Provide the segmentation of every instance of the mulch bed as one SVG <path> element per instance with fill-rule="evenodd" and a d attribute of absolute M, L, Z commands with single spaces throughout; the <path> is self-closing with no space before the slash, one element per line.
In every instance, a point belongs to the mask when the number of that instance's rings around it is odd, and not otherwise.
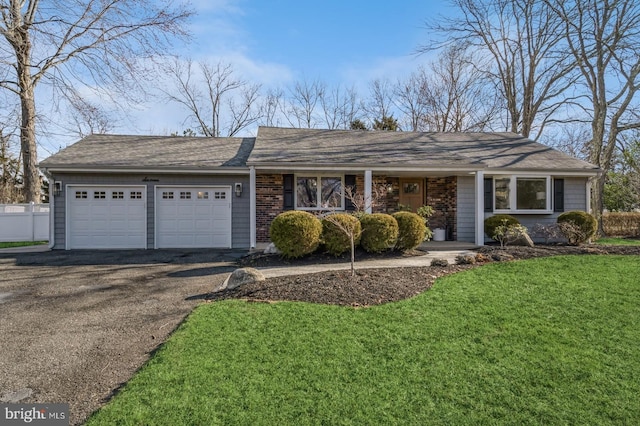
<path fill-rule="evenodd" d="M 423 267 L 368 269 L 358 269 L 354 278 L 348 270 L 323 272 L 310 274 L 270 278 L 264 281 L 251 283 L 232 290 L 225 290 L 210 294 L 208 300 L 240 299 L 263 302 L 284 301 L 299 301 L 335 305 L 358 307 L 368 306 L 406 299 L 428 290 L 439 277 L 475 267 L 483 263 L 476 263 L 472 265 L 450 265 L 446 267 Z M 607 246 L 593 245 L 580 247 L 553 245 L 540 245 L 535 247 L 507 247 L 503 249 L 493 246 L 482 247 L 478 252 L 483 255 L 478 257 L 490 261 L 495 258 L 525 259 L 558 255 L 578 254 L 591 255 L 613 254 L 640 255 L 640 246 Z M 240 267 L 253 266 L 279 266 L 327 263 L 348 261 L 346 257 L 337 258 L 322 254 L 314 254 L 303 259 L 286 260 L 277 255 L 267 255 L 259 254 L 243 258 L 238 263 Z M 411 256 L 423 254 L 423 252 L 415 251 L 407 254 L 403 254 L 391 252 L 380 255 L 372 255 L 358 252 L 356 262 L 365 258 Z"/>

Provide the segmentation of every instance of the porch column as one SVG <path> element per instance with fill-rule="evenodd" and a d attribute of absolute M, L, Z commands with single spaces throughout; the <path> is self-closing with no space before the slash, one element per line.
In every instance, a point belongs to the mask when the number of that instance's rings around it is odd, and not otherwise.
<path fill-rule="evenodd" d="M 479 246 L 484 246 L 484 172 L 480 171 L 477 171 L 475 177 L 475 244 Z"/>
<path fill-rule="evenodd" d="M 365 213 L 372 213 L 372 170 L 365 170 L 364 175 L 364 193 L 365 209 Z"/>
<path fill-rule="evenodd" d="M 256 174 L 255 167 L 251 165 L 250 170 L 250 209 L 250 248 L 253 249 L 256 247 Z"/>

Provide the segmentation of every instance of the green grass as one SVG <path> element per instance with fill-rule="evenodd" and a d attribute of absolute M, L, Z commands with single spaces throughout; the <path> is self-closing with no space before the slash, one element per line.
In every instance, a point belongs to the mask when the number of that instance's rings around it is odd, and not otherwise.
<path fill-rule="evenodd" d="M 216 302 L 198 307 L 172 337 L 110 403 L 90 419 L 89 425 L 135 424 L 156 425 L 235 424 L 245 425 L 366 424 L 635 424 L 640 417 L 640 281 L 640 256 L 564 256 L 489 265 L 440 279 L 431 290 L 407 301 L 362 309 L 285 302 L 272 304 L 235 301 Z"/>
<path fill-rule="evenodd" d="M 597 240 L 595 244 L 608 245 L 617 245 L 636 246 L 640 246 L 640 239 L 634 238 L 608 237 L 610 238 L 602 238 Z"/>
<path fill-rule="evenodd" d="M 49 243 L 46 241 L 26 241 L 24 242 L 0 242 L 0 249 L 5 248 L 19 247 L 37 245 L 41 245 Z"/>

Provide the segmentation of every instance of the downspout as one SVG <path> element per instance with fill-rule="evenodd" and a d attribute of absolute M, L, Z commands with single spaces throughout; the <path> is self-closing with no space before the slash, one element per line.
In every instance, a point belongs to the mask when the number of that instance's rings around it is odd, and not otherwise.
<path fill-rule="evenodd" d="M 55 221 L 54 219 L 55 211 L 55 197 L 54 195 L 55 181 L 52 175 L 46 169 L 42 169 L 43 173 L 49 181 L 49 185 L 48 189 L 49 195 L 49 242 L 48 247 L 51 251 L 55 245 L 55 229 L 54 225 Z"/>

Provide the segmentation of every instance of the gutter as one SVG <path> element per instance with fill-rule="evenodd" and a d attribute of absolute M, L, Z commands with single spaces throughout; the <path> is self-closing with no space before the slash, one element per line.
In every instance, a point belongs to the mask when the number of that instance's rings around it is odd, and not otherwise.
<path fill-rule="evenodd" d="M 55 245 L 55 229 L 54 225 L 55 221 L 54 219 L 55 213 L 55 197 L 53 194 L 55 184 L 52 176 L 46 168 L 39 168 L 42 172 L 47 178 L 49 182 L 49 214 L 49 242 L 48 247 L 51 251 Z"/>
<path fill-rule="evenodd" d="M 244 174 L 249 175 L 249 168 L 245 167 L 230 167 L 211 169 L 181 169 L 159 168 L 130 168 L 126 167 L 120 168 L 108 167 L 96 168 L 66 166 L 49 166 L 40 169 L 44 171 L 58 173 L 120 173 L 143 174 L 230 174 Z"/>

